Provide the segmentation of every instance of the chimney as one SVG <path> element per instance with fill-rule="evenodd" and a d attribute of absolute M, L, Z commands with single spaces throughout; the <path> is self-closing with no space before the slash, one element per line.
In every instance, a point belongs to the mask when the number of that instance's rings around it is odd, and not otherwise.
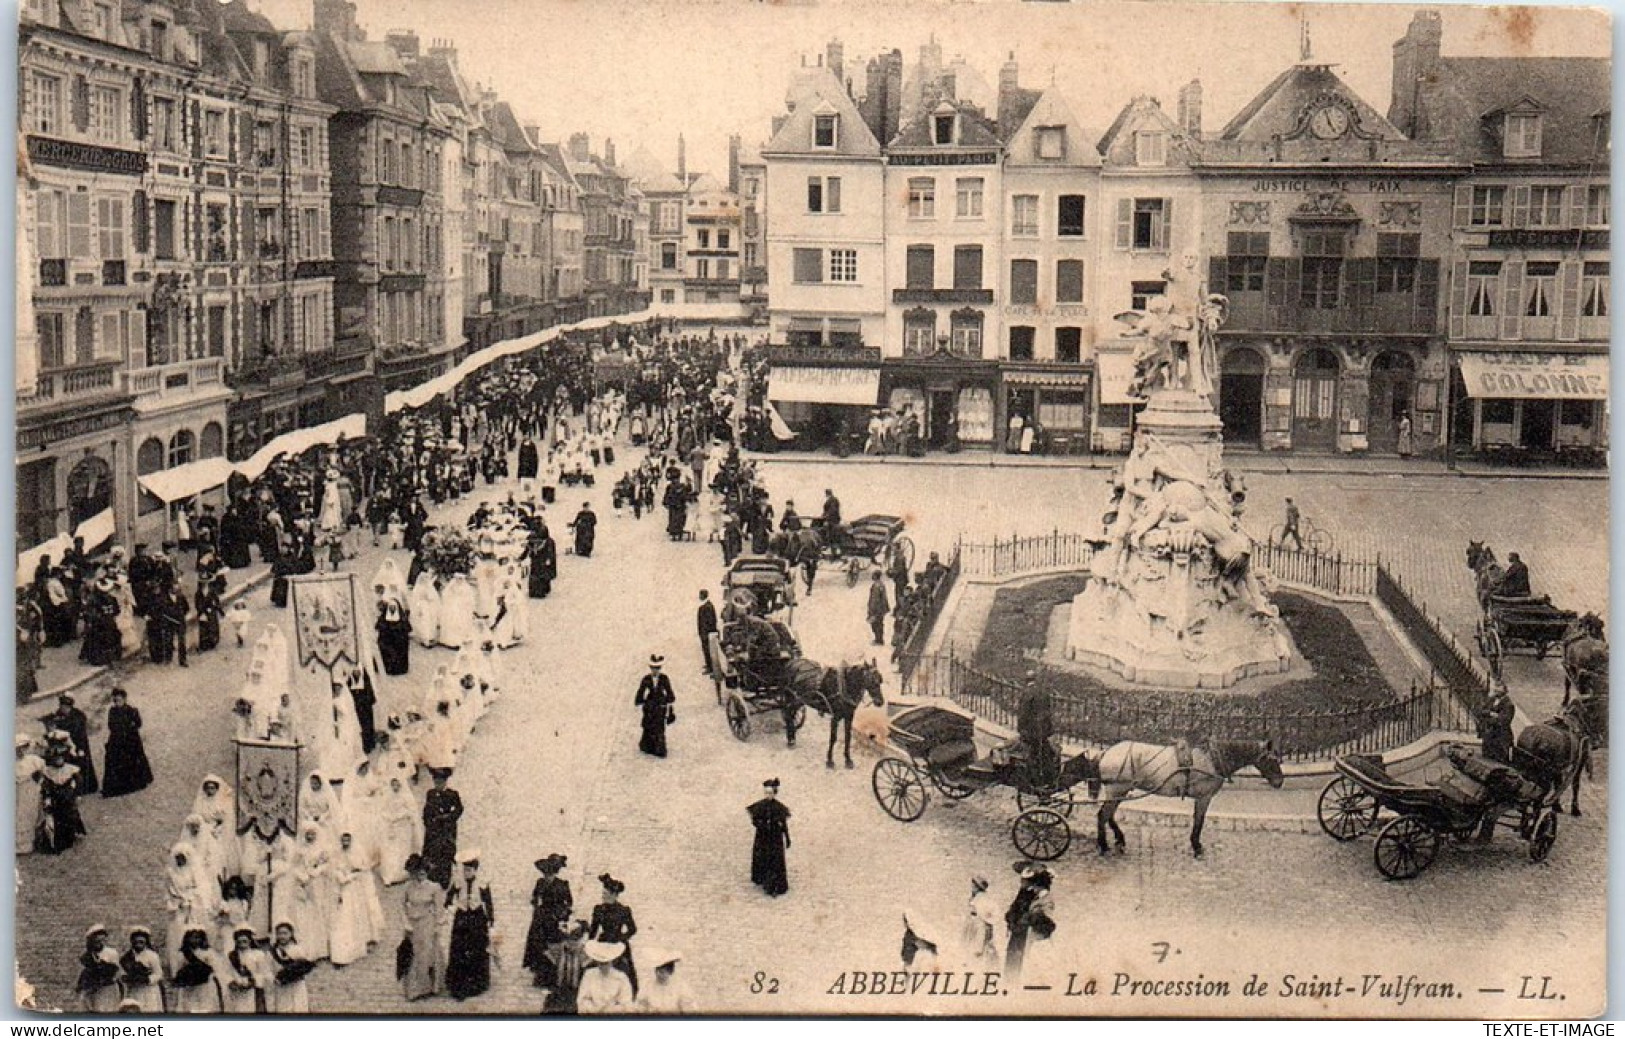
<path fill-rule="evenodd" d="M 1178 97 L 1177 122 L 1186 135 L 1194 140 L 1200 141 L 1202 136 L 1202 110 L 1203 98 L 1202 87 L 1199 79 L 1193 79 L 1180 89 Z"/>
<path fill-rule="evenodd" d="M 772 116 L 771 125 L 771 133 L 770 137 L 776 137 L 787 121 L 788 116 Z"/>
<path fill-rule="evenodd" d="M 604 153 L 603 157 L 605 165 L 612 168 L 616 166 L 616 162 L 615 147 L 612 139 L 606 138 L 604 144 Z"/>
<path fill-rule="evenodd" d="M 1008 136 L 1014 129 L 1005 125 L 1014 118 L 1015 95 L 1019 90 L 1019 67 L 1014 57 L 1014 52 L 1010 50 L 1006 61 L 1000 68 L 995 116 L 1002 136 Z"/>
<path fill-rule="evenodd" d="M 686 190 L 688 184 L 686 154 L 686 142 L 684 136 L 680 134 L 678 144 L 678 152 L 677 173 L 679 182 L 683 185 Z M 784 117 L 779 117 L 776 121 L 775 132 L 777 132 L 777 123 Z"/>
<path fill-rule="evenodd" d="M 356 21 L 356 7 L 353 0 L 314 0 L 313 9 L 313 23 L 316 32 L 336 36 L 342 40 L 359 40 L 363 38 Z"/>
<path fill-rule="evenodd" d="M 1442 37 L 1441 15 L 1435 11 L 1420 11 L 1415 13 L 1404 37 L 1393 44 L 1391 100 L 1388 118 L 1402 133 L 1413 139 L 1426 138 L 1431 134 L 1424 101 L 1432 84 L 1437 81 Z"/>
<path fill-rule="evenodd" d="M 740 164 L 742 139 L 739 134 L 731 134 L 728 139 L 728 181 L 727 186 L 730 193 L 738 194 L 740 187 Z"/>
<path fill-rule="evenodd" d="M 844 44 L 838 39 L 831 39 L 826 46 L 826 57 L 825 64 L 833 73 L 838 82 L 844 82 Z"/>
<path fill-rule="evenodd" d="M 568 149 L 570 157 L 579 162 L 585 162 L 590 159 L 589 136 L 585 133 L 578 132 L 570 135 Z"/>
<path fill-rule="evenodd" d="M 919 63 L 923 74 L 933 74 L 940 69 L 942 62 L 942 54 L 940 44 L 938 44 L 933 33 L 931 34 L 927 43 L 921 46 Z"/>
<path fill-rule="evenodd" d="M 415 61 L 420 55 L 420 40 L 416 33 L 408 30 L 392 30 L 386 34 L 385 42 L 392 49 L 405 61 Z"/>
<path fill-rule="evenodd" d="M 457 62 L 457 51 L 452 41 L 445 39 L 433 40 L 427 54 L 431 58 L 444 60 L 455 69 Z"/>

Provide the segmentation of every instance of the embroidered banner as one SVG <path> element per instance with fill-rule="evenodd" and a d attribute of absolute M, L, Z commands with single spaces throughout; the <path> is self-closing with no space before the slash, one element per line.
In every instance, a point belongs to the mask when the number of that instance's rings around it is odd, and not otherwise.
<path fill-rule="evenodd" d="M 252 829 L 262 841 L 271 842 L 280 834 L 292 835 L 296 832 L 299 781 L 299 763 L 300 749 L 297 745 L 251 741 L 238 741 L 236 783 L 238 833 L 245 833 Z"/>

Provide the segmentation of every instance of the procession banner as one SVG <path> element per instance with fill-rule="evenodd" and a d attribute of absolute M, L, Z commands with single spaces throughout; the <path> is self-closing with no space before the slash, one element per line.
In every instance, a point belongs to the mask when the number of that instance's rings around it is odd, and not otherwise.
<path fill-rule="evenodd" d="M 237 745 L 236 785 L 238 833 L 252 832 L 268 844 L 282 834 L 294 835 L 297 823 L 300 748 L 296 744 L 238 740 Z"/>
<path fill-rule="evenodd" d="M 324 772 L 336 766 L 347 772 L 353 765 L 342 742 L 353 718 L 345 719 L 335 710 L 334 685 L 344 685 L 353 669 L 363 667 L 370 656 L 362 628 L 362 605 L 355 574 L 301 575 L 290 579 L 290 601 L 294 631 L 294 669 L 291 704 L 294 738 L 311 748 L 312 766 Z M 350 707 L 347 696 L 341 706 Z"/>

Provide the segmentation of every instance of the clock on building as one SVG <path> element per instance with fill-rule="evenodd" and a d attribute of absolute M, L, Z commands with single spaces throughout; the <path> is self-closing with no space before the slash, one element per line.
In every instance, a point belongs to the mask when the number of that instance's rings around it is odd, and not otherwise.
<path fill-rule="evenodd" d="M 1309 126 L 1310 132 L 1319 139 L 1330 140 L 1342 137 L 1348 132 L 1351 124 L 1350 116 L 1346 108 L 1336 103 L 1325 103 L 1318 108 L 1310 115 Z"/>

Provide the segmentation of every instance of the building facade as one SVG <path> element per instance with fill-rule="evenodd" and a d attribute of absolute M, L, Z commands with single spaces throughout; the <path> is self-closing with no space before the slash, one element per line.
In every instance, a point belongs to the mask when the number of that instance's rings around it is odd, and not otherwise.
<path fill-rule="evenodd" d="M 686 194 L 684 239 L 686 267 L 683 284 L 683 302 L 691 304 L 738 304 L 740 300 L 740 258 L 742 225 L 739 197 L 708 173 L 694 179 Z"/>

